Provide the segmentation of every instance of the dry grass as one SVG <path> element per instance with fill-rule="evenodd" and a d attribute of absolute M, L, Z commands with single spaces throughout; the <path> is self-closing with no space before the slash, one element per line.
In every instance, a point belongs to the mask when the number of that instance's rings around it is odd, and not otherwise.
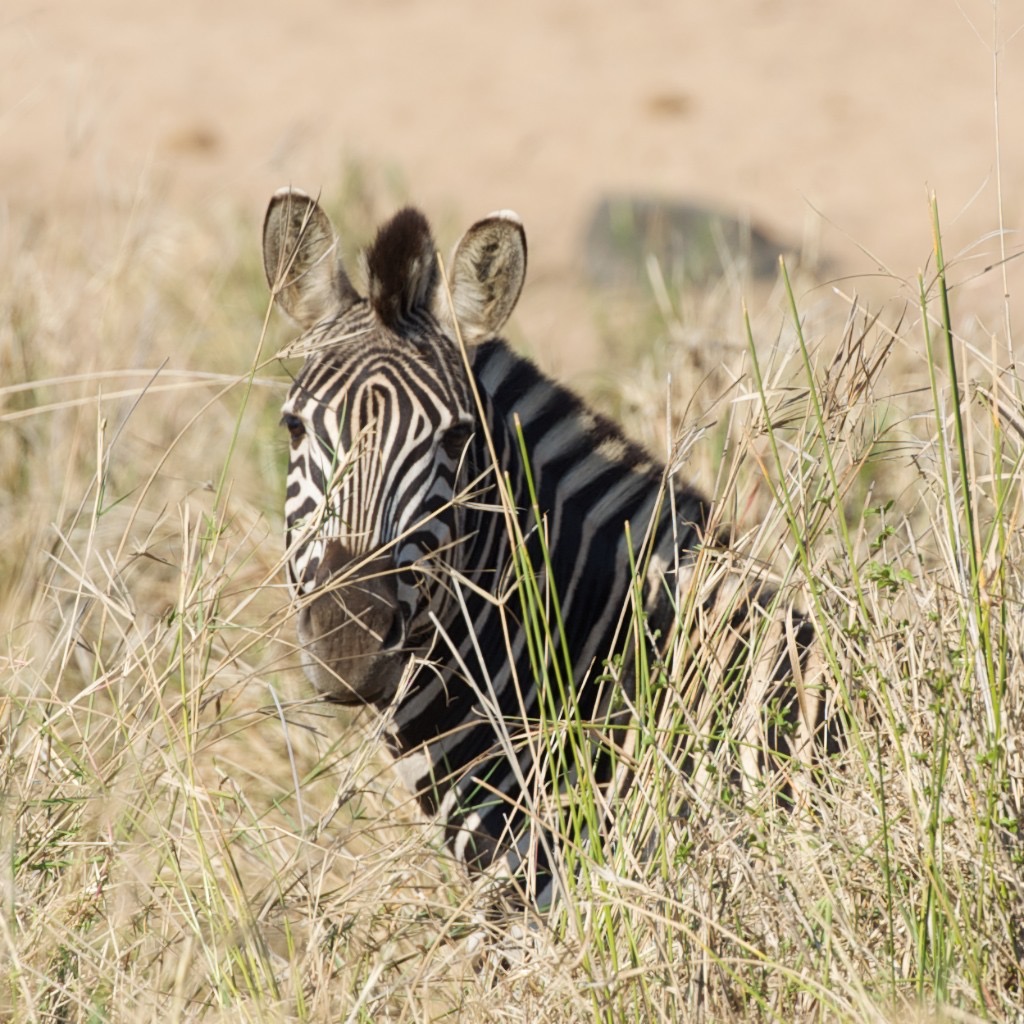
<path fill-rule="evenodd" d="M 732 802 L 720 785 L 689 789 L 690 817 L 661 823 L 666 842 L 639 872 L 595 867 L 577 884 L 574 904 L 545 927 L 492 934 L 475 894 L 392 778 L 367 715 L 341 719 L 314 703 L 296 670 L 281 571 L 280 517 L 284 448 L 275 425 L 287 375 L 275 359 L 278 324 L 264 337 L 267 306 L 254 229 L 226 217 L 202 227 L 167 219 L 156 202 L 129 211 L 99 210 L 74 238 L 54 224 L 11 220 L 0 268 L 0 513 L 7 540 L 0 555 L 0 950 L 0 1016 L 18 1021 L 253 1020 L 795 1020 L 1022 1019 L 1024 931 L 1021 567 L 1021 409 L 1007 326 L 956 330 L 964 422 L 961 462 L 938 283 L 876 321 L 829 291 L 811 292 L 809 309 L 788 310 L 779 291 L 746 338 L 736 291 L 665 301 L 627 380 L 603 399 L 658 451 L 671 439 L 683 470 L 719 496 L 739 549 L 773 565 L 814 614 L 850 718 L 851 748 L 820 782 L 807 813 L 781 819 Z M 687 785 L 652 767 L 651 787 Z"/>

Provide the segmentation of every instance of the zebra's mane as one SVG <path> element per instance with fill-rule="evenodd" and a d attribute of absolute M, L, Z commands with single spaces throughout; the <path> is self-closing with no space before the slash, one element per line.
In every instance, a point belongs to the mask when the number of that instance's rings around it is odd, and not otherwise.
<path fill-rule="evenodd" d="M 372 245 L 365 254 L 369 299 L 380 321 L 389 329 L 399 332 L 414 312 L 425 307 L 429 302 L 437 283 L 438 273 L 435 255 L 435 245 L 428 222 L 421 212 L 412 208 L 404 208 L 380 228 Z"/>
<path fill-rule="evenodd" d="M 564 423 L 572 421 L 588 434 L 591 448 L 615 453 L 614 461 L 627 470 L 660 474 L 662 467 L 642 446 L 629 439 L 617 423 L 593 409 L 577 394 L 568 387 L 544 374 L 529 358 L 514 352 L 503 339 L 495 338 L 481 345 L 474 351 L 473 366 L 478 382 L 490 398 L 499 417 L 510 423 L 515 415 L 521 415 L 524 439 L 529 453 L 533 425 L 540 423 L 542 417 L 536 415 L 522 416 L 518 409 L 528 404 L 532 410 L 543 409 Z M 543 426 L 544 433 L 549 429 L 550 415 Z"/>

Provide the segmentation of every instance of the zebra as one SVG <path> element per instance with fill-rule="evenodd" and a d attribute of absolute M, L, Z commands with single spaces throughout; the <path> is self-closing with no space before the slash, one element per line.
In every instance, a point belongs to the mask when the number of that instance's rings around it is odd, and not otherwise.
<path fill-rule="evenodd" d="M 443 832 L 446 845 L 471 872 L 494 872 L 537 906 L 548 906 L 561 890 L 557 829 L 537 811 L 544 795 L 565 797 L 583 774 L 597 783 L 613 818 L 614 794 L 628 783 L 638 691 L 640 659 L 665 674 L 667 638 L 687 636 L 695 670 L 675 674 L 675 693 L 706 690 L 709 669 L 747 676 L 757 769 L 787 764 L 825 729 L 824 704 L 808 664 L 814 628 L 791 608 L 778 610 L 775 593 L 734 573 L 698 577 L 697 564 L 715 544 L 711 504 L 566 388 L 548 378 L 499 337 L 523 289 L 528 259 L 524 227 L 514 212 L 498 211 L 473 224 L 458 242 L 445 271 L 425 215 L 406 207 L 381 226 L 364 256 L 365 296 L 345 271 L 334 226 L 317 201 L 293 187 L 272 196 L 263 227 L 264 266 L 274 302 L 303 332 L 289 351 L 305 356 L 281 411 L 290 446 L 285 505 L 286 562 L 303 668 L 317 692 L 330 702 L 375 707 L 399 776 Z M 574 723 L 584 725 L 556 757 L 541 733 Z M 782 723 L 757 712 L 774 692 L 781 693 Z M 711 609 L 718 609 L 722 629 L 710 642 L 699 637 Z M 607 831 L 615 823 L 591 821 L 582 831 Z"/>

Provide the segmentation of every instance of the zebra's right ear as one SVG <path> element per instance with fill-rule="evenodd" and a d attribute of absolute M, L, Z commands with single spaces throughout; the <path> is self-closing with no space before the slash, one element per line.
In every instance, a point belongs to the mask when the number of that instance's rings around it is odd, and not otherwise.
<path fill-rule="evenodd" d="M 278 305 L 305 330 L 326 318 L 338 315 L 359 297 L 345 273 L 338 252 L 338 238 L 331 222 L 316 200 L 299 190 L 288 187 L 277 191 L 270 201 L 264 221 L 263 240 L 264 269 L 273 296 Z"/>
<path fill-rule="evenodd" d="M 513 211 L 503 210 L 492 214 L 470 227 L 456 246 L 449 270 L 450 302 L 442 287 L 437 290 L 435 300 L 435 313 L 442 322 L 451 323 L 453 311 L 462 337 L 466 344 L 475 344 L 495 335 L 507 321 L 520 295 L 526 275 L 527 255 L 525 232 L 518 216 Z"/>

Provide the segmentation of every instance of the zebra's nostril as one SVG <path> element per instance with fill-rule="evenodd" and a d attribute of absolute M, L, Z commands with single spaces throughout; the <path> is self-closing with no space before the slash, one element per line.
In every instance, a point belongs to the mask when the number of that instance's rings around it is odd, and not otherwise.
<path fill-rule="evenodd" d="M 316 585 L 321 586 L 328 582 L 333 575 L 352 561 L 351 555 L 346 551 L 338 540 L 332 539 L 326 542 L 322 558 L 317 568 L 315 579 Z"/>
<path fill-rule="evenodd" d="M 313 578 L 314 587 L 320 588 L 326 585 L 329 581 L 332 574 L 331 570 L 326 561 L 321 560 L 317 565 Z"/>
<path fill-rule="evenodd" d="M 396 614 L 393 618 L 389 629 L 382 642 L 382 650 L 387 651 L 393 651 L 403 646 L 405 639 L 405 629 L 400 617 Z"/>

